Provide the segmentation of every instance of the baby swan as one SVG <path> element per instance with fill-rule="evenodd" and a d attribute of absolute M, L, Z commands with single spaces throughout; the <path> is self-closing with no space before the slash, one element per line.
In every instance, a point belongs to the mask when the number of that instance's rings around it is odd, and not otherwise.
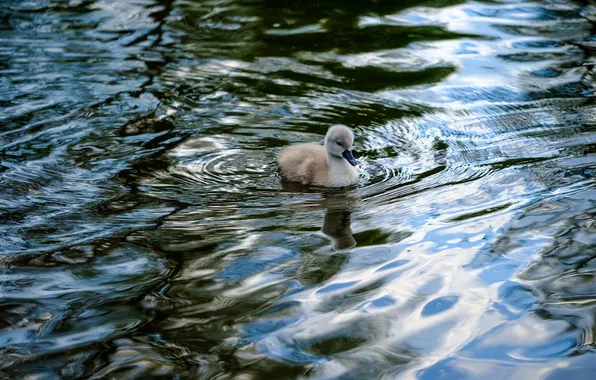
<path fill-rule="evenodd" d="M 297 144 L 287 147 L 278 154 L 277 161 L 283 177 L 290 181 L 326 187 L 344 187 L 356 184 L 359 178 L 358 170 L 354 167 L 357 163 L 353 156 L 351 151 L 354 139 L 353 132 L 346 126 L 340 124 L 330 127 L 326 135 L 324 146 L 312 143 Z"/>

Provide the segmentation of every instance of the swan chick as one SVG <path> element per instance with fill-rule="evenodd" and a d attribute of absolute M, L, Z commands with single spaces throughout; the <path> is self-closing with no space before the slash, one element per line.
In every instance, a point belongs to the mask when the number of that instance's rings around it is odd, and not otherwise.
<path fill-rule="evenodd" d="M 346 187 L 356 184 L 359 179 L 359 172 L 355 167 L 357 163 L 352 154 L 352 149 L 354 138 L 352 130 L 344 125 L 335 125 L 328 129 L 325 139 L 324 146 L 312 143 L 295 144 L 284 149 L 277 155 L 277 162 L 282 175 L 287 180 L 304 184 L 326 187 Z"/>

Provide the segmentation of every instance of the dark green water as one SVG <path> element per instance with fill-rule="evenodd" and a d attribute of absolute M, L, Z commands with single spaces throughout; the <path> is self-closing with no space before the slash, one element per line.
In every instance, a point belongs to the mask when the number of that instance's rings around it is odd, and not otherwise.
<path fill-rule="evenodd" d="M 0 378 L 55 379 L 102 378 L 251 379 L 593 379 L 596 368 L 596 77 L 596 5 L 586 1 L 281 1 L 265 0 L 151 1 L 5 1 L 0 3 Z M 354 128 L 362 178 L 356 189 L 329 191 L 279 183 L 274 154 L 289 143 L 321 141 L 329 125 L 344 123 Z"/>

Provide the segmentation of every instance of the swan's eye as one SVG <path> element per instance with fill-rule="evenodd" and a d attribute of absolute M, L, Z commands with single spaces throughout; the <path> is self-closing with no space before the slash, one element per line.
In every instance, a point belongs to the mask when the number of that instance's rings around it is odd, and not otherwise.
<path fill-rule="evenodd" d="M 336 144 L 340 146 L 342 146 L 342 143 L 338 141 L 335 141 Z"/>

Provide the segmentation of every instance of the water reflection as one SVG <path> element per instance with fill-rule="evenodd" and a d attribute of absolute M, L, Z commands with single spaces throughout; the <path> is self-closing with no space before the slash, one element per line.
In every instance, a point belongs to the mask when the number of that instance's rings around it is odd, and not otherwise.
<path fill-rule="evenodd" d="M 357 243 L 353 236 L 351 228 L 351 218 L 352 212 L 358 208 L 360 200 L 354 188 L 346 189 L 336 189 L 314 188 L 283 180 L 282 183 L 282 191 L 291 194 L 299 194 L 304 192 L 323 195 L 318 206 L 326 210 L 322 222 L 321 231 L 332 240 L 334 249 L 339 250 L 343 250 L 353 248 Z"/>
<path fill-rule="evenodd" d="M 595 135 L 593 42 L 595 8 L 590 2 L 532 1 L 243 1 L 51 1 L 7 2 L 0 17 L 0 378 L 168 377 L 191 378 L 481 378 L 592 378 L 594 369 L 594 213 Z M 358 188 L 334 191 L 283 185 L 276 174 L 275 153 L 292 143 L 321 140 L 330 124 L 347 124 L 355 130 L 362 175 Z"/>
<path fill-rule="evenodd" d="M 353 247 L 357 244 L 352 234 L 351 225 L 351 214 L 352 214 L 349 200 L 339 198 L 341 199 L 327 199 L 327 211 L 326 211 L 323 223 L 322 232 L 332 238 L 334 242 L 334 248 L 340 250 L 348 249 Z"/>

